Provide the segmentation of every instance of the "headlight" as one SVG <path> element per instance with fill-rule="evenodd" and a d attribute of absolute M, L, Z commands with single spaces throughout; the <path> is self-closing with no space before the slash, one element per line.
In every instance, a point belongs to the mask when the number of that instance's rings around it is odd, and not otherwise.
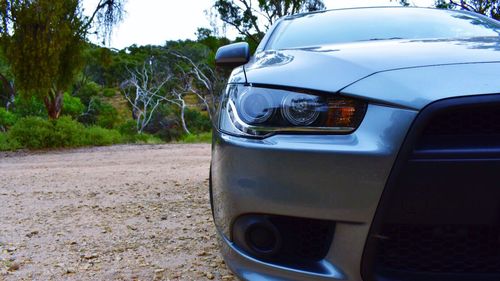
<path fill-rule="evenodd" d="M 262 137 L 277 133 L 323 133 L 346 134 L 355 131 L 360 124 L 366 112 L 366 103 L 354 99 L 329 95 L 324 95 L 306 92 L 294 92 L 285 90 L 264 88 L 240 85 L 229 85 L 222 103 L 220 125 L 221 130 L 227 133 L 247 136 Z"/>

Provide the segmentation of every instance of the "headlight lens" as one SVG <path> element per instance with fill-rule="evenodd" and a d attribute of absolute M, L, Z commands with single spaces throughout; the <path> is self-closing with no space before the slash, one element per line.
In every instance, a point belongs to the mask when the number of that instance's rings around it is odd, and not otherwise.
<path fill-rule="evenodd" d="M 345 134 L 353 132 L 360 124 L 365 114 L 367 106 L 365 102 L 349 98 L 304 92 L 294 92 L 285 90 L 264 88 L 239 85 L 229 85 L 222 103 L 220 125 L 221 130 L 228 133 L 248 136 L 263 137 L 282 132 L 289 133 L 297 132 L 310 133 L 328 133 Z"/>

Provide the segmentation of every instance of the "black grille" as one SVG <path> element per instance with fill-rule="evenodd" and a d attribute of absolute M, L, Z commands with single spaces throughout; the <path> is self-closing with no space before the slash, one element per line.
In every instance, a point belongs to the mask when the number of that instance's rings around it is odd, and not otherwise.
<path fill-rule="evenodd" d="M 424 135 L 500 135 L 500 106 L 480 106 L 482 107 L 459 108 L 438 114 L 431 121 L 424 132 Z"/>
<path fill-rule="evenodd" d="M 495 281 L 500 280 L 500 137 L 500 95 L 486 95 L 445 100 L 429 105 L 419 115 L 412 126 L 400 151 L 381 199 L 364 253 L 362 267 L 363 279 L 369 281 Z"/>
<path fill-rule="evenodd" d="M 313 262 L 318 261 L 324 258 L 328 251 L 333 237 L 333 233 L 335 224 L 329 221 L 309 219 L 289 217 L 279 216 L 270 216 L 269 221 L 274 224 L 282 235 L 283 241 L 283 245 L 279 255 L 279 259 L 291 262 Z"/>
<path fill-rule="evenodd" d="M 474 226 L 468 225 L 460 226 L 456 225 L 438 226 L 393 224 L 383 226 L 383 238 L 380 244 L 377 266 L 382 270 L 384 269 L 415 272 L 442 273 L 468 273 L 495 274 L 500 273 L 500 228 L 492 226 Z"/>

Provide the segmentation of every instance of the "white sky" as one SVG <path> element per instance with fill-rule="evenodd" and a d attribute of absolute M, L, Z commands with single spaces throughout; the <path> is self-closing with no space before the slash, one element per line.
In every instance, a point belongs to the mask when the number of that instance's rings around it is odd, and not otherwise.
<path fill-rule="evenodd" d="M 120 25 L 115 28 L 110 46 L 119 49 L 135 44 L 140 45 L 154 44 L 152 45 L 163 45 L 167 40 L 190 39 L 196 39 L 195 33 L 198 27 L 205 27 L 210 28 L 209 16 L 205 15 L 205 11 L 209 10 L 214 0 L 184 0 L 180 1 L 166 0 L 129 0 L 125 6 L 126 14 L 124 20 Z M 397 0 L 392 2 L 389 0 L 323 0 L 328 9 L 355 7 L 380 6 L 397 6 Z M 427 7 L 433 5 L 434 0 L 412 0 L 411 3 L 416 6 Z M 97 0 L 84 0 L 84 7 L 86 11 L 90 13 L 96 5 Z M 229 38 L 233 38 L 238 34 L 229 27 L 226 34 Z"/>

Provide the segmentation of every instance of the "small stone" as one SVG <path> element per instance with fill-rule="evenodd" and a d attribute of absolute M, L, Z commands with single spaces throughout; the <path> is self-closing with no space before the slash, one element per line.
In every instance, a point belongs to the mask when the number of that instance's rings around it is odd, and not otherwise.
<path fill-rule="evenodd" d="M 131 230 L 136 231 L 138 228 L 132 225 L 127 225 L 127 229 L 128 228 Z"/>
<path fill-rule="evenodd" d="M 96 253 L 93 253 L 89 254 L 83 255 L 83 258 L 89 260 L 98 258 L 98 254 Z"/>
<path fill-rule="evenodd" d="M 213 280 L 215 277 L 212 273 L 208 272 L 204 275 L 210 280 Z"/>
<path fill-rule="evenodd" d="M 67 269 L 66 267 L 66 274 L 71 274 L 76 273 L 76 269 L 72 267 L 68 267 Z"/>
<path fill-rule="evenodd" d="M 161 220 L 163 221 L 168 219 L 168 216 L 164 215 L 165 216 L 161 216 Z"/>
<path fill-rule="evenodd" d="M 191 218 L 191 214 L 187 214 L 186 216 L 187 218 Z"/>
<path fill-rule="evenodd" d="M 30 238 L 34 236 L 39 234 L 39 231 L 37 230 L 33 230 L 27 234 L 25 235 L 29 238 Z"/>
<path fill-rule="evenodd" d="M 12 263 L 8 268 L 7 270 L 10 272 L 16 271 L 20 269 L 20 264 L 18 263 Z"/>
<path fill-rule="evenodd" d="M 5 250 L 7 250 L 7 252 L 11 253 L 17 250 L 17 248 L 15 247 L 9 247 Z"/>

